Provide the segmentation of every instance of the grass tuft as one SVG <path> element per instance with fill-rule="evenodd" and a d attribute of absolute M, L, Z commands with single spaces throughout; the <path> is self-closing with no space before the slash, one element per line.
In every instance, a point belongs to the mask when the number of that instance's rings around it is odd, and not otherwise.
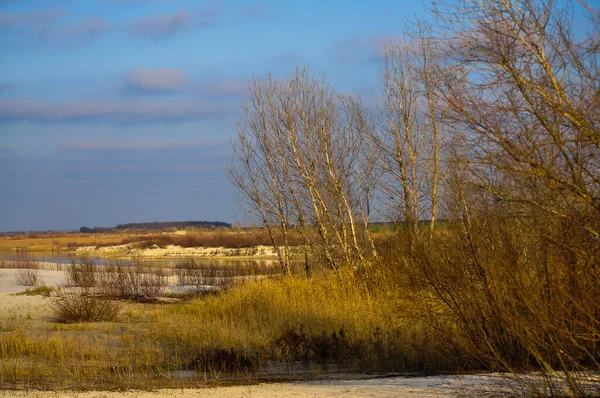
<path fill-rule="evenodd" d="M 43 296 L 48 297 L 53 293 L 57 290 L 56 289 L 42 284 L 33 288 L 28 288 L 23 292 L 17 293 L 17 295 L 26 295 L 30 296 L 35 295 L 39 295 Z"/>

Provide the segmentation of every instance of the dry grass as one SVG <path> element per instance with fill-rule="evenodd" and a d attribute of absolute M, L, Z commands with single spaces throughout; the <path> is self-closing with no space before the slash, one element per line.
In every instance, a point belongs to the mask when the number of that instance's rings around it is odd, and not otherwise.
<path fill-rule="evenodd" d="M 192 230 L 188 231 L 184 234 L 163 233 L 134 236 L 122 240 L 121 244 L 136 243 L 138 248 L 145 248 L 154 246 L 163 247 L 170 245 L 185 247 L 212 247 L 241 248 L 252 247 L 262 245 L 271 245 L 267 232 L 260 229 L 244 230 L 216 229 L 218 230 Z"/>
<path fill-rule="evenodd" d="M 124 234 L 96 234 L 92 235 L 88 234 L 72 233 L 67 232 L 58 234 L 25 234 L 10 236 L 0 236 L 0 251 L 55 251 L 82 246 L 92 246 L 98 244 L 104 245 L 109 244 L 118 244 L 128 235 Z"/>
<path fill-rule="evenodd" d="M 57 290 L 53 287 L 51 287 L 44 285 L 38 285 L 38 286 L 31 288 L 27 288 L 24 292 L 18 293 L 16 294 L 19 295 L 28 295 L 26 296 L 39 295 L 47 297 L 48 297 Z"/>
<path fill-rule="evenodd" d="M 13 324 L 0 332 L 0 380 L 4 386 L 11 387 L 26 385 L 44 388 L 118 388 L 184 386 L 242 376 L 253 379 L 275 372 L 282 376 L 298 366 L 318 373 L 333 369 L 388 371 L 429 371 L 455 368 L 455 358 L 444 342 L 453 340 L 452 334 L 441 335 L 428 327 L 426 321 L 411 317 L 410 304 L 396 295 L 369 292 L 333 278 L 323 277 L 310 279 L 290 278 L 258 281 L 236 286 L 221 294 L 174 305 L 154 304 L 126 304 L 120 318 L 113 322 L 78 323 L 70 325 L 55 323 L 51 318 L 27 320 Z M 175 371 L 193 371 L 194 379 L 177 378 Z M 91 300 L 93 296 L 77 296 L 84 300 Z"/>
<path fill-rule="evenodd" d="M 0 320 L 0 382 L 10 387 L 31 386 L 46 388 L 115 388 L 193 386 L 206 381 L 232 378 L 252 380 L 274 374 L 295 375 L 330 371 L 425 372 L 483 370 L 560 370 L 573 380 L 565 380 L 574 396 L 581 392 L 579 375 L 598 368 L 597 299 L 597 274 L 590 273 L 598 258 L 582 259 L 580 269 L 569 267 L 571 259 L 556 247 L 548 247 L 538 234 L 524 235 L 550 223 L 500 218 L 483 213 L 469 224 L 477 232 L 467 236 L 459 225 L 442 229 L 430 239 L 386 231 L 386 241 L 380 244 L 381 260 L 360 274 L 345 268 L 336 274 L 316 272 L 313 277 L 273 277 L 240 284 L 235 282 L 226 291 L 175 304 L 165 304 L 152 299 L 160 294 L 160 283 L 139 281 L 156 274 L 150 263 L 127 264 L 117 263 L 101 268 L 84 263 L 70 268 L 70 281 L 84 290 L 94 288 L 93 294 L 65 296 L 56 300 L 79 299 L 62 321 L 111 320 L 63 325 L 52 319 Z M 178 278 L 180 284 L 199 287 L 230 276 L 224 267 L 206 266 L 186 258 L 168 272 Z M 73 308 L 91 308 L 87 313 L 96 314 L 94 306 L 111 303 L 124 307 L 120 317 L 73 316 Z M 585 235 L 576 235 L 568 224 L 563 241 L 585 242 Z M 238 268 L 235 272 L 246 275 L 271 273 L 266 269 Z M 101 300 L 108 297 L 134 299 L 145 303 Z M 192 378 L 178 377 L 180 371 L 187 371 Z"/>
<path fill-rule="evenodd" d="M 169 245 L 175 245 L 183 247 L 214 247 L 241 248 L 271 244 L 267 234 L 261 229 L 231 229 L 223 228 L 214 230 L 208 229 L 190 229 L 176 233 L 166 232 L 138 233 L 124 232 L 93 234 L 74 233 L 69 232 L 48 234 L 37 234 L 33 233 L 7 236 L 0 236 L 0 251 L 52 251 L 71 250 L 84 246 L 91 246 L 102 247 L 135 243 L 141 248 L 150 247 L 154 245 L 161 247 Z"/>

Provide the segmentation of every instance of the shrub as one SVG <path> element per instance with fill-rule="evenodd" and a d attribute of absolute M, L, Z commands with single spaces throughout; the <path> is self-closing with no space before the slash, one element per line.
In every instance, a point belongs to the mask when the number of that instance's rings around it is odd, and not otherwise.
<path fill-rule="evenodd" d="M 153 264 L 140 258 L 133 258 L 133 264 L 125 268 L 125 273 L 126 277 L 124 279 L 131 289 L 130 296 L 137 300 L 153 300 L 162 295 L 168 283 L 168 276 L 165 269 L 153 267 Z"/>
<path fill-rule="evenodd" d="M 51 306 L 57 321 L 65 323 L 78 322 L 91 322 L 112 321 L 116 319 L 123 307 L 122 303 L 116 301 L 100 298 L 94 295 L 80 294 L 66 294 L 57 297 L 53 300 Z"/>
<path fill-rule="evenodd" d="M 116 261 L 101 268 L 96 275 L 96 282 L 99 292 L 103 295 L 116 298 L 128 298 L 140 301 L 152 301 L 164 294 L 165 289 L 168 285 L 168 274 L 166 270 L 158 267 L 154 267 L 152 263 L 137 258 L 130 264 L 120 261 Z"/>
<path fill-rule="evenodd" d="M 66 272 L 67 286 L 82 288 L 83 295 L 95 295 L 116 298 L 127 298 L 142 301 L 151 301 L 162 295 L 168 283 L 168 275 L 165 269 L 154 267 L 150 262 L 134 259 L 131 265 L 122 261 L 118 261 L 99 267 L 93 260 L 84 258 L 78 261 L 74 259 L 71 266 Z"/>
<path fill-rule="evenodd" d="M 198 292 L 207 286 L 213 286 L 222 289 L 230 287 L 236 278 L 245 278 L 263 276 L 272 276 L 281 274 L 281 269 L 278 265 L 272 266 L 266 265 L 256 262 L 251 262 L 247 263 L 237 262 L 233 264 L 220 265 L 212 260 L 211 263 L 205 263 L 194 258 L 187 258 L 176 262 L 174 270 L 179 286 L 193 286 Z"/>
<path fill-rule="evenodd" d="M 81 258 L 72 260 L 71 266 L 67 271 L 66 279 L 69 286 L 78 287 L 85 287 L 90 288 L 96 286 L 96 275 L 98 272 L 98 267 L 92 259 L 86 258 Z"/>
<path fill-rule="evenodd" d="M 16 283 L 21 286 L 37 286 L 40 280 L 40 270 L 36 268 L 21 268 L 17 270 L 15 277 Z"/>
<path fill-rule="evenodd" d="M 104 266 L 101 272 L 97 275 L 98 279 L 98 285 L 102 291 L 103 294 L 114 298 L 127 298 L 132 296 L 132 289 L 128 281 L 128 266 L 122 261 L 115 261 Z"/>
<path fill-rule="evenodd" d="M 179 261 L 176 265 L 174 270 L 177 277 L 178 284 L 182 286 L 194 286 L 198 292 L 201 290 L 203 286 L 207 285 L 207 278 L 204 274 L 204 271 L 200 263 L 194 259 L 190 258 Z"/>

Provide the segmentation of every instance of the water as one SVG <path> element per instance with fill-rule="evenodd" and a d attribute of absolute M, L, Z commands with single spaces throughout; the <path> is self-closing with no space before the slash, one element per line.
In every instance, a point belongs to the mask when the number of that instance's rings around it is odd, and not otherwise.
<path fill-rule="evenodd" d="M 74 261 L 80 264 L 81 260 L 77 257 L 69 254 L 56 254 L 56 252 L 21 252 L 17 253 L 13 252 L 0 252 L 0 261 L 7 261 L 30 260 L 40 262 L 46 262 L 56 264 L 70 264 Z M 96 257 L 89 257 L 97 264 L 104 265 L 111 260 L 103 259 Z"/>
<path fill-rule="evenodd" d="M 68 253 L 46 252 L 22 252 L 18 253 L 12 252 L 0 252 L 0 261 L 7 261 L 28 260 L 58 264 L 82 263 L 82 258 Z M 258 268 L 270 268 L 278 266 L 277 261 L 269 259 L 253 259 L 243 258 L 245 259 L 221 257 L 217 258 L 211 257 L 193 257 L 195 261 L 202 265 L 208 266 L 225 267 Z M 156 263 L 158 265 L 174 265 L 186 258 L 143 258 L 144 262 Z M 88 259 L 93 260 L 96 265 L 105 265 L 114 263 L 116 259 L 108 259 L 97 257 L 88 257 Z M 128 265 L 132 263 L 131 259 L 124 258 L 117 260 Z"/>

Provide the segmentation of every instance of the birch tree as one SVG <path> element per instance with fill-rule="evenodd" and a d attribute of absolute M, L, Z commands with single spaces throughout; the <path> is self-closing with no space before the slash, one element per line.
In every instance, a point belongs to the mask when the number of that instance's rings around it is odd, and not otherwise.
<path fill-rule="evenodd" d="M 274 246 L 281 246 L 277 250 L 283 268 L 288 272 L 290 268 L 290 234 L 294 233 L 302 237 L 312 254 L 322 253 L 326 266 L 335 270 L 354 265 L 365 266 L 369 263 L 368 258 L 375 255 L 374 246 L 365 248 L 363 235 L 368 234 L 368 228 L 356 228 L 359 223 L 368 224 L 368 215 L 362 209 L 366 183 L 358 172 L 364 161 L 363 138 L 352 123 L 357 114 L 354 108 L 347 106 L 325 79 L 315 79 L 306 68 L 296 70 L 289 79 L 279 80 L 270 77 L 264 80 L 255 80 L 249 89 L 245 120 L 240 123 L 237 136 L 233 143 L 234 161 L 230 170 L 231 181 L 239 188 L 243 202 L 251 215 L 269 231 Z"/>
<path fill-rule="evenodd" d="M 380 110 L 380 120 L 379 127 L 372 138 L 377 153 L 383 177 L 380 189 L 383 194 L 382 199 L 392 214 L 399 214 L 406 224 L 411 235 L 417 234 L 419 220 L 430 219 L 430 231 L 433 231 L 437 215 L 441 168 L 440 160 L 444 126 L 445 108 L 436 95 L 437 63 L 431 44 L 424 37 L 389 44 L 386 48 L 381 68 L 381 78 L 383 89 L 383 104 Z"/>

